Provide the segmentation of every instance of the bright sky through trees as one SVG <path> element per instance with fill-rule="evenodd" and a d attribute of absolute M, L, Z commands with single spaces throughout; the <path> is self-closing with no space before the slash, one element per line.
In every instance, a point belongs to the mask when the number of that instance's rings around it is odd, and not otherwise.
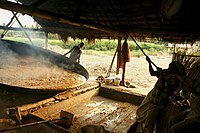
<path fill-rule="evenodd" d="M 10 21 L 13 16 L 12 12 L 7 10 L 1 9 L 0 7 L 0 25 L 4 25 L 3 24 L 7 25 Z M 26 26 L 31 27 L 35 23 L 33 18 L 27 15 L 24 15 L 20 14 L 20 16 L 18 18 L 20 22 L 21 22 L 23 26 Z M 16 20 L 15 23 L 11 26 L 14 27 L 20 27 L 20 26 Z"/>

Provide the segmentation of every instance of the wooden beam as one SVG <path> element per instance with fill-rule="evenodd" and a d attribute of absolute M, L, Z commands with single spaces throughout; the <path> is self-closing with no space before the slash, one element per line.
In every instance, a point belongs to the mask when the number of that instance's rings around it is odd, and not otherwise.
<path fill-rule="evenodd" d="M 23 5 L 8 1 L 2 0 L 0 0 L 0 8 L 12 11 L 19 12 L 23 14 L 26 14 L 32 16 L 41 18 L 52 21 L 57 22 L 63 24 L 67 24 L 80 27 L 84 27 L 87 28 L 104 32 L 107 32 L 115 34 L 124 34 L 124 32 L 116 29 L 112 29 L 108 27 L 103 25 L 99 25 L 95 23 L 90 22 L 83 20 L 75 20 L 74 18 L 62 15 L 47 11 L 35 8 L 28 6 Z"/>
<path fill-rule="evenodd" d="M 39 31 L 43 32 L 46 30 L 42 28 L 43 29 L 30 28 L 22 28 L 18 27 L 20 28 L 16 27 L 9 27 L 9 30 L 20 31 L 24 30 L 29 31 Z M 0 26 L 0 29 L 3 29 L 4 30 L 8 28 L 7 26 Z"/>

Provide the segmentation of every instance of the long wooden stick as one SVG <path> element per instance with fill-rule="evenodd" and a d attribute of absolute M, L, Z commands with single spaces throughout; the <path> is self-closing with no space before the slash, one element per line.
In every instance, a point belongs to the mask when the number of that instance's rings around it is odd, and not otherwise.
<path fill-rule="evenodd" d="M 113 58 L 111 62 L 111 64 L 107 73 L 106 77 L 110 77 L 111 70 L 112 68 L 115 57 L 118 50 L 118 46 L 114 54 Z"/>
<path fill-rule="evenodd" d="M 146 54 L 136 41 L 131 35 L 128 31 L 127 33 L 132 39 L 136 44 L 145 56 L 147 57 L 147 55 Z M 156 64 L 155 64 L 151 61 L 152 64 L 157 68 Z"/>
<path fill-rule="evenodd" d="M 54 119 L 45 121 L 46 120 L 42 121 L 39 121 L 31 123 L 24 124 L 9 128 L 0 130 L 0 133 L 13 130 L 18 129 L 20 129 L 26 127 L 40 124 L 45 123 L 52 122 L 57 120 L 66 119 L 64 118 L 56 118 L 58 119 Z"/>

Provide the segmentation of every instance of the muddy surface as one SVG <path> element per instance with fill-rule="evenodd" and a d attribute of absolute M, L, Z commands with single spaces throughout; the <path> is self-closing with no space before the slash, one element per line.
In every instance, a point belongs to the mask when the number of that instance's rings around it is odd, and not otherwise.
<path fill-rule="evenodd" d="M 116 101 L 101 97 L 102 96 L 93 96 L 90 101 L 84 102 L 84 103 L 66 111 L 73 113 L 74 114 L 75 114 L 74 122 L 72 126 L 68 129 L 72 132 L 75 132 L 82 127 L 86 125 L 94 125 L 92 124 L 98 125 L 102 125 L 108 131 L 117 133 L 121 132 L 122 133 L 126 133 L 126 131 L 132 123 L 133 124 L 135 117 L 135 112 L 137 108 L 138 107 L 126 102 L 122 102 Z"/>

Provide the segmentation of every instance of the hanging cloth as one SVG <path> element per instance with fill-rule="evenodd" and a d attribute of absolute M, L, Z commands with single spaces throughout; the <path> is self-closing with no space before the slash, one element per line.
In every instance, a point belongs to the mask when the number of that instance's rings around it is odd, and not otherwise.
<path fill-rule="evenodd" d="M 127 39 L 125 39 L 124 44 L 123 42 L 122 47 L 120 51 L 119 66 L 119 67 L 123 69 L 124 67 L 124 63 L 126 62 L 130 62 L 130 49 L 128 47 Z"/>
<path fill-rule="evenodd" d="M 130 62 L 131 53 L 129 47 L 128 49 L 128 53 L 127 62 Z"/>

